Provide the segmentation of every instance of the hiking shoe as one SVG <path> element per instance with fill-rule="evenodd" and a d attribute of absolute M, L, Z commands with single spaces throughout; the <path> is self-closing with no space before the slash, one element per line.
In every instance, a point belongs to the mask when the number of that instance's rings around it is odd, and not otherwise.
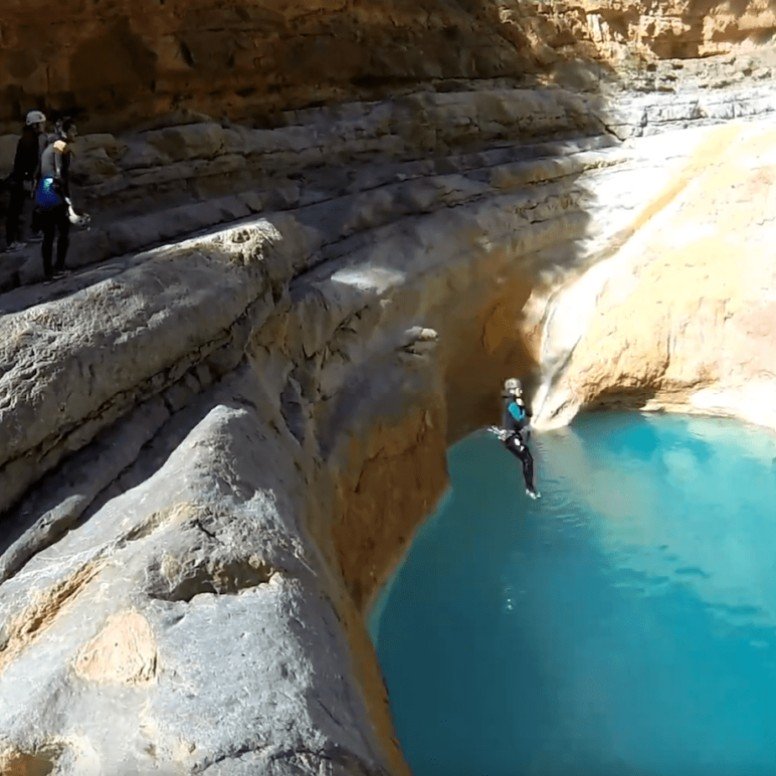
<path fill-rule="evenodd" d="M 17 252 L 24 249 L 27 245 L 23 242 L 16 241 L 9 244 L 6 248 L 6 252 Z"/>

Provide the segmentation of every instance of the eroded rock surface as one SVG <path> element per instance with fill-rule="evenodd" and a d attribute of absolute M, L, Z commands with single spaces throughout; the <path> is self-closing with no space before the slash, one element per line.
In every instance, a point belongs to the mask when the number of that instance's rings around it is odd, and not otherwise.
<path fill-rule="evenodd" d="M 19 750 L 35 755 L 56 740 L 73 773 L 164 772 L 168 773 L 221 772 L 228 761 L 232 772 L 285 772 L 342 760 L 355 773 L 383 773 L 383 758 L 374 740 L 364 736 L 366 709 L 360 691 L 341 668 L 348 665 L 348 650 L 335 607 L 328 599 L 319 558 L 306 556 L 293 495 L 273 488 L 288 451 L 262 435 L 253 404 L 264 404 L 257 381 L 246 376 L 243 387 L 223 385 L 221 403 L 205 415 L 152 478 L 100 508 L 82 527 L 40 553 L 3 586 L 3 663 L 0 675 L 5 700 L 0 710 L 0 728 Z"/>

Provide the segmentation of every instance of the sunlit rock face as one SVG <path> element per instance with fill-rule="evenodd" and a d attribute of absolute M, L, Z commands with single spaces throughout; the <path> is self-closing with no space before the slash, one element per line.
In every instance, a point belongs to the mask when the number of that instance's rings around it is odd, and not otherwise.
<path fill-rule="evenodd" d="M 582 407 L 622 406 L 729 414 L 776 429 L 776 408 L 773 404 L 776 351 L 772 335 L 776 312 L 772 291 L 776 278 L 770 257 L 776 234 L 773 211 L 776 193 L 776 125 L 769 123 L 730 123 L 707 131 L 686 133 L 687 152 L 679 163 L 667 166 L 664 177 L 665 188 L 657 192 L 655 212 L 610 256 L 568 283 L 545 309 L 542 353 L 546 375 L 537 399 L 540 424 L 565 424 Z"/>
<path fill-rule="evenodd" d="M 0 43 L 0 121 L 12 120 L 30 105 L 41 101 L 51 108 L 80 108 L 94 127 L 113 129 L 177 110 L 198 111 L 217 118 L 254 119 L 284 109 L 356 98 L 376 98 L 444 81 L 540 76 L 559 81 L 571 77 L 580 59 L 616 68 L 639 69 L 639 56 L 653 60 L 686 59 L 733 53 L 757 56 L 757 49 L 768 47 L 775 28 L 773 4 L 763 0 L 727 3 L 658 2 L 645 7 L 614 2 L 573 4 L 520 2 L 516 0 L 449 2 L 443 0 L 397 1 L 376 4 L 349 0 L 326 2 L 315 0 L 246 0 L 228 5 L 207 0 L 73 1 L 65 7 L 46 1 L 7 0 L 3 10 L 3 34 Z M 669 88 L 678 74 L 647 72 Z M 748 76 L 743 60 L 727 77 Z"/>
<path fill-rule="evenodd" d="M 565 423 L 579 407 L 610 401 L 727 411 L 757 385 L 771 396 L 772 350 L 768 342 L 773 202 L 773 6 L 656 6 L 646 9 L 506 3 L 277 3 L 105 2 L 58 7 L 10 1 L 0 23 L 0 120 L 10 133 L 29 106 L 81 110 L 73 196 L 95 215 L 91 231 L 74 233 L 68 264 L 76 274 L 44 286 L 36 248 L 0 260 L 0 679 L 0 769 L 15 773 L 384 774 L 406 771 L 392 730 L 382 683 L 360 616 L 444 486 L 446 444 L 495 418 L 497 385 L 513 372 L 527 376 L 541 423 Z M 0 158 L 7 167 L 17 136 L 0 135 Z"/>

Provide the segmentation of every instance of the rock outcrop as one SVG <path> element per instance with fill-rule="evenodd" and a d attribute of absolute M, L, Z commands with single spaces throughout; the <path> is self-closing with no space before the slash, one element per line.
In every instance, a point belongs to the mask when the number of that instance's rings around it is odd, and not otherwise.
<path fill-rule="evenodd" d="M 0 45 L 0 122 L 13 121 L 34 102 L 55 110 L 78 110 L 93 127 L 111 130 L 179 111 L 194 111 L 221 118 L 273 121 L 275 111 L 354 99 L 372 99 L 445 82 L 469 82 L 473 88 L 484 79 L 573 81 L 589 88 L 607 70 L 642 70 L 643 60 L 683 60 L 757 50 L 770 44 L 776 27 L 773 4 L 767 0 L 747 0 L 737 3 L 664 0 L 645 6 L 618 2 L 529 3 L 518 0 L 393 0 L 379 4 L 350 0 L 244 0 L 227 4 L 204 0 L 113 0 L 99 3 L 71 0 L 66 6 L 47 0 L 5 0 Z M 681 76 L 670 71 L 662 75 L 669 84 Z M 729 76 L 747 75 L 733 66 Z M 659 75 L 647 68 L 646 79 Z"/>
<path fill-rule="evenodd" d="M 770 397 L 776 395 L 776 348 L 772 335 L 776 312 L 773 295 L 776 279 L 772 258 L 776 227 L 774 208 L 776 193 L 776 123 L 763 125 L 730 123 L 707 132 L 688 134 L 688 161 L 666 172 L 664 191 L 659 196 L 659 208 L 612 256 L 573 280 L 554 298 L 547 313 L 542 354 L 548 371 L 541 395 L 539 423 L 564 424 L 583 407 L 619 406 L 706 412 L 729 415 L 776 429 L 776 407 Z"/>
<path fill-rule="evenodd" d="M 385 691 L 361 620 L 371 597 L 445 487 L 446 444 L 493 418 L 495 384 L 514 371 L 535 376 L 540 423 L 567 423 L 580 408 L 612 405 L 704 409 L 752 418 L 753 403 L 773 394 L 774 352 L 770 341 L 774 186 L 773 6 L 751 1 L 733 14 L 726 5 L 660 4 L 648 12 L 635 6 L 442 2 L 366 7 L 354 0 L 341 3 L 130 3 L 117 0 L 102 7 L 78 3 L 56 22 L 60 43 L 46 39 L 39 55 L 26 54 L 53 5 L 10 2 L 0 25 L 1 82 L 15 111 L 46 94 L 47 108 L 81 107 L 87 134 L 78 141 L 76 197 L 94 212 L 94 228 L 76 235 L 68 262 L 79 271 L 50 285 L 40 284 L 39 258 L 31 251 L 0 260 L 0 771 L 11 773 L 383 774 L 407 772 L 391 727 Z M 0 158 L 8 159 L 15 138 L 0 138 Z"/>

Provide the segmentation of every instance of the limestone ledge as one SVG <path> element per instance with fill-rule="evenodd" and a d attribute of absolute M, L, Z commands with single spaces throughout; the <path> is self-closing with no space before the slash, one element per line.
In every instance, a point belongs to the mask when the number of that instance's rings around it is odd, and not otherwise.
<path fill-rule="evenodd" d="M 188 235 L 197 230 L 268 210 L 290 209 L 450 170 L 487 164 L 487 157 L 478 156 L 485 149 L 502 147 L 501 159 L 518 158 L 531 152 L 513 148 L 551 139 L 600 133 L 602 124 L 592 103 L 560 88 L 531 91 L 499 88 L 495 85 L 479 93 L 415 94 L 398 101 L 352 104 L 287 113 L 284 126 L 270 131 L 214 122 L 201 117 L 189 123 L 115 137 L 106 134 L 83 137 L 77 143 L 75 168 L 80 184 L 73 193 L 77 204 L 93 214 L 93 229 L 75 235 L 70 264 L 93 263 Z M 39 280 L 42 271 L 37 249 L 4 261 L 0 269 L 0 289 Z M 9 164 L 17 138 L 0 138 L 0 156 Z"/>
<path fill-rule="evenodd" d="M 723 374 L 739 381 L 771 372 L 768 254 L 773 241 L 773 121 L 767 118 L 617 140 L 587 120 L 588 136 L 478 150 L 358 178 L 352 191 L 338 189 L 165 245 L 113 259 L 51 286 L 22 288 L 0 297 L 0 504 L 5 532 L 0 574 L 0 763 L 23 774 L 56 769 L 61 773 L 402 773 L 406 769 L 394 740 L 381 680 L 361 620 L 364 607 L 446 485 L 443 451 L 450 440 L 490 421 L 496 409 L 493 387 L 510 372 L 542 375 L 539 420 L 564 423 L 580 407 L 643 390 L 666 403 L 684 385 L 711 409 Z M 746 282 L 735 279 L 742 236 L 748 245 Z M 710 359 L 719 326 L 725 338 L 725 360 Z M 687 264 L 684 280 L 665 289 L 664 276 Z M 734 218 L 727 233 L 719 233 L 722 208 Z M 671 245 L 681 224 L 684 242 Z"/>
<path fill-rule="evenodd" d="M 481 85 L 480 91 L 418 92 L 398 99 L 287 112 L 276 129 L 257 129 L 192 115 L 187 123 L 120 135 L 101 134 L 82 137 L 76 145 L 76 204 L 93 214 L 93 228 L 75 234 L 68 262 L 76 267 L 124 255 L 184 237 L 196 231 L 269 210 L 291 209 L 446 172 L 564 153 L 559 141 L 609 135 L 612 142 L 687 127 L 769 115 L 776 106 L 770 67 L 752 72 L 751 60 L 741 55 L 705 63 L 700 74 L 692 60 L 650 76 L 662 83 L 669 77 L 675 80 L 673 87 L 651 85 L 642 93 L 626 95 L 618 91 L 575 92 L 559 87 L 525 89 L 507 88 L 498 82 Z M 5 259 L 0 265 L 0 290 L 41 280 L 42 267 L 36 246 Z M 0 168 L 10 165 L 17 136 L 0 136 Z M 724 73 L 732 67 L 740 78 L 713 83 L 705 79 L 716 69 Z"/>

